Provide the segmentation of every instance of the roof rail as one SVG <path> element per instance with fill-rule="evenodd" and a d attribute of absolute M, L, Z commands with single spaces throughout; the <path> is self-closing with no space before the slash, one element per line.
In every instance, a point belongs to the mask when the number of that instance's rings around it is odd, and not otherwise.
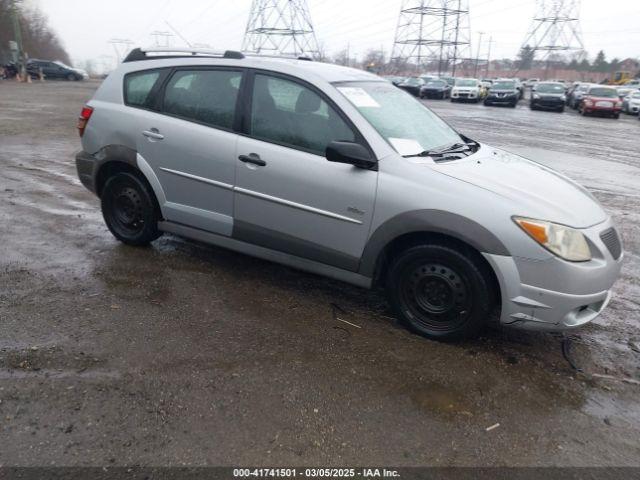
<path fill-rule="evenodd" d="M 248 57 L 263 58 L 286 59 L 293 60 L 310 61 L 314 60 L 310 57 L 305 55 L 287 54 L 265 54 L 252 52 L 250 53 L 244 52 L 243 55 Z"/>
<path fill-rule="evenodd" d="M 225 51 L 219 51 L 207 49 L 193 48 L 159 47 L 157 48 L 137 48 L 132 50 L 123 61 L 125 63 L 139 61 L 159 59 L 164 59 L 176 57 L 197 56 L 244 60 L 245 56 L 242 52 L 229 50 Z"/>

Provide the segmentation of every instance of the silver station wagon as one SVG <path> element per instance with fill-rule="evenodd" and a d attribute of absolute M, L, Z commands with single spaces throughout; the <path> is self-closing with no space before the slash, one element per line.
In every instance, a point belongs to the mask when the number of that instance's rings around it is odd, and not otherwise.
<path fill-rule="evenodd" d="M 384 287 L 396 315 L 412 330 L 432 339 L 455 340 L 476 335 L 496 310 L 503 325 L 539 330 L 564 330 L 582 326 L 600 314 L 611 298 L 611 289 L 620 272 L 623 254 L 619 236 L 609 216 L 586 190 L 559 173 L 527 159 L 475 141 L 455 130 L 415 99 L 377 76 L 357 70 L 300 59 L 251 56 L 236 52 L 136 50 L 106 79 L 82 112 L 79 122 L 83 151 L 77 155 L 77 171 L 83 184 L 100 197 L 105 223 L 116 238 L 129 245 L 144 246 L 167 232 L 273 261 L 367 288 Z"/>

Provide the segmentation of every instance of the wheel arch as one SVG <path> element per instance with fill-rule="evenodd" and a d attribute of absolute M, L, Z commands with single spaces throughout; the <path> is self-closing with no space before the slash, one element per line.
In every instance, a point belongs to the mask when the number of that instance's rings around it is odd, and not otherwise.
<path fill-rule="evenodd" d="M 102 149 L 95 156 L 98 164 L 95 171 L 94 186 L 96 195 L 100 198 L 106 183 L 110 177 L 119 173 L 129 173 L 134 175 L 141 179 L 148 188 L 157 209 L 162 214 L 161 202 L 164 203 L 164 194 L 156 177 L 149 165 L 138 155 L 136 151 L 127 147 L 118 145 L 111 145 Z"/>
<path fill-rule="evenodd" d="M 494 280 L 497 292 L 501 292 L 497 274 L 481 253 L 510 256 L 509 252 L 505 245 L 491 232 L 487 228 L 468 218 L 449 212 L 437 210 L 420 210 L 402 214 L 390 219 L 375 230 L 366 246 L 361 260 L 359 273 L 373 279 L 374 285 L 380 285 L 380 281 L 385 278 L 389 263 L 395 253 L 414 245 L 427 243 L 453 246 L 472 255 Z"/>

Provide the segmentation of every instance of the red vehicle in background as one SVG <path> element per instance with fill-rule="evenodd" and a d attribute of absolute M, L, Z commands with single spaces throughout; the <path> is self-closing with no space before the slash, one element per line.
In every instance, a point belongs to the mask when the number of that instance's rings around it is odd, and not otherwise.
<path fill-rule="evenodd" d="M 594 85 L 590 87 L 582 99 L 578 109 L 579 113 L 583 115 L 596 114 L 611 116 L 616 119 L 619 118 L 622 107 L 622 103 L 619 98 L 617 89 L 610 87 Z"/>

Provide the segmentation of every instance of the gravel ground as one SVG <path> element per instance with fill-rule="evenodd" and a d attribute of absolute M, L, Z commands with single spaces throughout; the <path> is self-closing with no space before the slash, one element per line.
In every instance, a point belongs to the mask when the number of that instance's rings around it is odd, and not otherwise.
<path fill-rule="evenodd" d="M 640 121 L 630 116 L 618 120 L 580 117 L 574 113 L 530 112 L 524 103 L 516 109 L 427 101 L 443 117 L 472 138 L 522 153 L 569 174 L 590 188 L 619 223 L 627 251 L 624 269 L 612 304 L 596 322 L 570 335 L 569 359 L 582 371 L 574 370 L 561 351 L 562 336 L 503 330 L 490 331 L 478 340 L 455 345 L 432 343 L 409 333 L 392 319 L 381 295 L 234 253 L 167 235 L 147 249 L 132 249 L 116 243 L 103 224 L 97 199 L 81 187 L 74 170 L 73 153 L 80 148 L 74 125 L 84 101 L 91 97 L 96 82 L 31 84 L 0 83 L 0 465 L 153 465 L 258 465 L 533 466 L 640 465 L 640 301 Z"/>

